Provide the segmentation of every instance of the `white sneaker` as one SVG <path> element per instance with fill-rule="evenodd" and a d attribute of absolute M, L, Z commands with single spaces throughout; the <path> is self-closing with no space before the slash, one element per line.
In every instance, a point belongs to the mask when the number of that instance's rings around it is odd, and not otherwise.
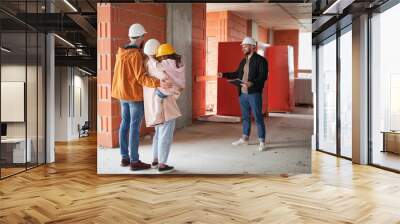
<path fill-rule="evenodd" d="M 241 138 L 240 139 L 232 143 L 233 146 L 248 145 L 248 140 L 243 140 L 245 139 Z"/>
<path fill-rule="evenodd" d="M 265 143 L 264 142 L 260 142 L 259 145 L 259 149 L 258 147 L 259 151 L 264 151 L 265 149 Z"/>

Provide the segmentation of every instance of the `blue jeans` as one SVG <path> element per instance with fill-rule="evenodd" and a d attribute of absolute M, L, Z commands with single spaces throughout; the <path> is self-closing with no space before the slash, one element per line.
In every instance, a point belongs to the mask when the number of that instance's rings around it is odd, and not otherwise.
<path fill-rule="evenodd" d="M 156 95 L 162 99 L 167 98 L 165 97 L 169 97 L 168 96 L 164 94 L 158 89 L 156 89 L 155 92 Z"/>
<path fill-rule="evenodd" d="M 170 150 L 171 144 L 172 144 L 175 126 L 175 123 L 176 119 L 171 120 L 167 121 L 164 123 L 156 126 L 155 129 L 155 136 L 154 134 L 152 149 L 153 147 L 153 160 L 158 160 L 160 164 L 166 164 Z"/>
<path fill-rule="evenodd" d="M 266 133 L 264 119 L 262 111 L 262 97 L 261 93 L 247 94 L 242 93 L 239 100 L 240 100 L 240 105 L 242 116 L 243 134 L 246 138 L 250 136 L 251 126 L 250 112 L 252 112 L 256 122 L 257 126 L 258 135 L 260 142 L 264 142 Z"/>
<path fill-rule="evenodd" d="M 144 105 L 142 100 L 138 102 L 121 100 L 121 122 L 119 132 L 120 151 L 122 158 L 130 158 L 131 162 L 135 162 L 139 161 L 138 146 L 139 148 L 139 134 L 141 122 L 144 115 Z M 129 154 L 128 151 L 128 145 L 129 147 Z"/>

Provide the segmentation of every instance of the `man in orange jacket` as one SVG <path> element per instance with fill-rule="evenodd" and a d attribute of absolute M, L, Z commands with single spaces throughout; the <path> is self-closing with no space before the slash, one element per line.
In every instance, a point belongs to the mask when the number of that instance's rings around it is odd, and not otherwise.
<path fill-rule="evenodd" d="M 143 55 L 141 51 L 143 44 L 146 32 L 143 26 L 136 23 L 129 28 L 129 36 L 131 43 L 119 49 L 117 53 L 112 84 L 112 97 L 120 100 L 121 108 L 121 122 L 119 132 L 120 151 L 122 157 L 121 166 L 130 166 L 130 170 L 142 170 L 151 168 L 150 164 L 143 163 L 139 159 L 138 149 L 139 145 L 139 134 L 140 126 L 144 113 L 143 94 L 143 90 L 142 86 L 153 88 L 159 87 L 166 88 L 172 88 L 172 83 L 167 80 L 160 80 L 156 78 L 148 76 L 144 64 Z"/>

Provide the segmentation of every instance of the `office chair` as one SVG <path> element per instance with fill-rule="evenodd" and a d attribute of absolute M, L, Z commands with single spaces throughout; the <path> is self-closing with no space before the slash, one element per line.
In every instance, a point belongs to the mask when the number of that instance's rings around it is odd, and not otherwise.
<path fill-rule="evenodd" d="M 80 125 L 78 125 L 79 133 L 79 138 L 84 137 L 85 137 L 89 136 L 89 132 L 90 126 L 89 121 L 85 121 L 85 122 L 80 128 Z"/>

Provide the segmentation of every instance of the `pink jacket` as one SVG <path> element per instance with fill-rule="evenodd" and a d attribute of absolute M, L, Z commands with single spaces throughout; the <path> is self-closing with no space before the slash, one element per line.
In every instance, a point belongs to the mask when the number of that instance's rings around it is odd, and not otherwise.
<path fill-rule="evenodd" d="M 155 97 L 159 97 L 155 93 L 155 88 L 143 87 L 144 105 L 145 116 L 146 126 L 151 127 L 169 120 L 175 119 L 181 116 L 180 110 L 176 102 L 177 97 L 173 95 L 169 95 L 168 97 L 163 100 L 162 108 L 163 112 L 162 116 L 157 116 L 156 111 L 156 107 L 158 106 L 156 102 Z M 159 79 L 164 79 L 166 76 L 162 64 L 158 62 L 153 58 L 149 56 L 149 60 L 147 62 L 146 67 L 149 75 L 155 77 Z M 172 81 L 176 83 L 174 79 L 171 77 Z"/>
<path fill-rule="evenodd" d="M 175 85 L 174 86 L 174 87 L 170 89 L 167 89 L 157 88 L 166 95 L 176 95 L 177 97 L 180 95 L 181 89 L 185 88 L 185 67 L 183 64 L 179 65 L 181 67 L 177 68 L 175 60 L 169 59 L 167 59 L 162 61 L 159 65 L 161 69 L 161 70 L 165 71 L 165 72 L 169 79 L 173 81 Z"/>

